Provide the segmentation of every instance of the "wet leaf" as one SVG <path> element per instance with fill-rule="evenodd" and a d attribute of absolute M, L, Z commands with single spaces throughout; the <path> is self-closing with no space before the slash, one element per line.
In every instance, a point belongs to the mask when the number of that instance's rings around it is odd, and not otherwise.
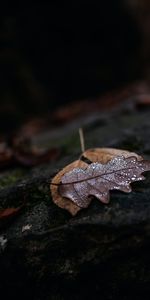
<path fill-rule="evenodd" d="M 64 168 L 58 173 L 56 175 L 52 180 L 50 187 L 52 198 L 54 203 L 60 207 L 67 210 L 73 215 L 75 215 L 81 208 L 71 201 L 65 197 L 64 197 L 59 193 L 58 189 L 61 182 L 61 180 L 62 176 L 68 172 L 73 170 L 73 169 L 78 167 L 83 169 L 87 168 L 87 164 L 85 163 L 81 160 L 77 160 L 72 163 L 68 165 Z"/>
<path fill-rule="evenodd" d="M 130 183 L 141 180 L 145 179 L 141 173 L 150 170 L 150 162 L 144 160 L 138 161 L 136 157 L 133 156 L 125 158 L 124 156 L 117 156 L 105 164 L 98 163 L 98 162 L 90 164 L 86 169 L 80 168 L 75 168 L 71 171 L 63 175 L 61 179 L 61 183 L 59 186 L 59 191 L 60 195 L 69 199 L 73 202 L 78 206 L 82 208 L 87 208 L 91 201 L 91 196 L 94 196 L 102 202 L 107 204 L 109 201 L 109 190 L 120 190 L 126 192 L 131 192 L 131 188 Z"/>
<path fill-rule="evenodd" d="M 122 156 L 126 158 L 129 157 L 133 156 L 137 158 L 138 160 L 142 160 L 142 156 L 139 155 L 133 152 L 128 151 L 126 150 L 111 148 L 92 148 L 94 149 L 89 149 L 85 151 L 82 155 L 83 159 L 84 157 L 86 158 L 92 162 L 98 162 L 103 163 L 103 164 L 108 162 L 109 161 L 113 158 L 117 156 Z"/>
<path fill-rule="evenodd" d="M 97 194 L 98 197 L 102 202 L 107 203 L 109 200 L 109 190 L 115 189 L 120 190 L 127 192 L 131 191 L 130 183 L 134 181 L 142 180 L 145 178 L 140 174 L 145 171 L 150 170 L 150 161 L 144 161 L 142 157 L 136 153 L 120 149 L 110 148 L 94 148 L 86 150 L 81 156 L 80 159 L 68 165 L 59 172 L 55 176 L 52 180 L 50 187 L 52 198 L 54 203 L 60 207 L 69 211 L 72 215 L 76 215 L 76 213 L 84 207 L 87 207 L 91 201 L 92 197 Z M 75 183 L 75 189 L 79 188 L 81 193 L 83 192 L 82 197 L 75 197 L 74 185 Z M 94 172 L 92 167 L 96 167 L 95 172 L 99 170 L 100 173 L 96 174 L 96 176 L 92 175 L 92 178 L 88 178 L 90 172 Z M 93 188 L 94 181 L 97 190 L 97 181 L 100 185 L 101 191 L 93 192 L 94 186 Z M 126 171 L 122 169 L 124 164 L 127 164 L 127 169 L 125 174 L 124 171 Z M 113 182 L 109 182 L 107 176 L 113 177 Z M 130 163 L 133 159 L 133 165 L 131 169 L 129 169 Z M 88 183 L 92 184 L 92 187 L 85 188 L 88 184 Z M 118 170 L 115 168 L 119 167 L 118 161 L 120 160 L 120 169 Z M 84 176 L 82 180 L 80 180 L 80 176 Z M 101 170 L 103 170 L 104 174 L 101 174 Z M 84 198 L 84 201 L 81 201 L 81 198 Z M 109 173 L 111 169 L 111 175 Z M 137 177 L 132 177 L 135 175 Z"/>

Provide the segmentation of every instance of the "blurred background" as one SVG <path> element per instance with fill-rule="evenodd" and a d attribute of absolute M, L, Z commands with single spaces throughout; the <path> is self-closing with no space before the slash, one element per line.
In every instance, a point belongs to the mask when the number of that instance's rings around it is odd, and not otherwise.
<path fill-rule="evenodd" d="M 129 84 L 138 80 L 148 80 L 149 75 L 150 55 L 150 2 L 147 0 L 126 0 L 89 1 L 78 0 L 64 3 L 56 0 L 54 1 L 34 1 L 29 4 L 24 1 L 17 6 L 6 3 L 1 10 L 0 25 L 0 132 L 7 134 L 16 130 L 24 122 L 47 115 L 50 122 L 55 110 L 74 102 L 81 103 L 82 99 L 89 99 L 94 103 L 95 99 L 106 92 L 118 88 L 127 86 Z"/>

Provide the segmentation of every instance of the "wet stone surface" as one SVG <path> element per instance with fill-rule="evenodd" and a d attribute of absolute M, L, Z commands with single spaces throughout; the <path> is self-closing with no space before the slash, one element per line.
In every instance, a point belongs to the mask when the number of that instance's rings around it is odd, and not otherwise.
<path fill-rule="evenodd" d="M 77 135 L 72 132 L 63 141 L 64 152 L 64 156 L 55 163 L 48 164 L 34 168 L 30 171 L 17 173 L 16 180 L 11 181 L 10 170 L 8 182 L 7 174 L 1 174 L 1 178 L 6 178 L 0 186 L 0 204 L 1 208 L 21 205 L 24 196 L 27 204 L 17 217 L 7 226 L 0 228 L 0 291 L 5 295 L 4 299 L 8 298 L 41 300 L 56 299 L 62 300 L 71 299 L 117 299 L 121 300 L 134 299 L 149 299 L 150 265 L 150 173 L 146 172 L 146 180 L 132 184 L 133 192 L 129 194 L 117 191 L 111 192 L 111 201 L 107 206 L 96 200 L 92 201 L 89 207 L 79 212 L 76 217 L 72 217 L 69 213 L 57 207 L 52 201 L 49 188 L 49 183 L 52 177 L 63 167 L 77 158 L 80 153 L 80 148 Z M 123 111 L 119 115 L 115 111 L 105 116 L 105 122 L 100 122 L 104 116 L 99 115 L 99 120 L 89 125 L 85 124 L 85 133 L 86 147 L 110 147 L 121 148 L 136 152 L 150 160 L 150 111 L 132 110 L 128 113 Z M 74 147 L 72 142 L 74 139 Z"/>

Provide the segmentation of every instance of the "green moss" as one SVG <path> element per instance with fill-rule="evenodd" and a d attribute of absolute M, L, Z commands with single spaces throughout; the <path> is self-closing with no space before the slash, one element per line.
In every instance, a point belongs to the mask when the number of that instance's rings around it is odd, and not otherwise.
<path fill-rule="evenodd" d="M 16 170 L 12 170 L 8 172 L 3 173 L 3 174 L 0 178 L 0 189 L 5 188 L 3 187 L 7 187 L 13 184 L 20 179 L 22 179 L 23 176 L 25 176 L 26 172 L 25 170 L 19 169 L 14 169 Z"/>

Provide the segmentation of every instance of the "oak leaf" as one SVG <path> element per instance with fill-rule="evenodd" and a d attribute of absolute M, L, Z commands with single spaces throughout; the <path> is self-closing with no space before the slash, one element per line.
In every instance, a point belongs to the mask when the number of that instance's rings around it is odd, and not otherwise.
<path fill-rule="evenodd" d="M 50 185 L 53 202 L 60 207 L 69 211 L 72 215 L 76 215 L 77 212 L 90 204 L 92 197 L 95 196 L 103 202 L 108 204 L 109 198 L 109 190 L 115 189 L 127 192 L 131 191 L 130 183 L 134 181 L 142 180 L 145 178 L 141 174 L 142 172 L 150 170 L 150 162 L 142 160 L 144 159 L 135 153 L 124 150 L 111 148 L 95 148 L 86 150 L 82 155 L 80 159 L 68 165 L 55 175 Z M 127 170 L 123 170 L 125 165 Z M 133 166 L 130 168 L 131 162 Z"/>
<path fill-rule="evenodd" d="M 59 192 L 58 188 L 61 183 L 61 179 L 63 175 L 77 167 L 84 169 L 88 168 L 87 167 L 87 164 L 81 160 L 77 160 L 73 162 L 65 167 L 58 173 L 55 176 L 52 180 L 50 186 L 53 202 L 61 208 L 68 210 L 72 215 L 76 215 L 77 212 L 81 210 L 81 208 L 74 203 L 68 199 L 62 196 Z"/>
<path fill-rule="evenodd" d="M 82 156 L 86 158 L 92 162 L 99 162 L 104 164 L 111 160 L 113 158 L 117 156 L 122 156 L 126 158 L 129 157 L 133 156 L 137 158 L 137 160 L 141 160 L 143 159 L 142 156 L 139 155 L 134 152 L 132 152 L 125 150 L 113 148 L 91 148 L 93 149 L 89 149 L 84 152 L 83 152 Z"/>
<path fill-rule="evenodd" d="M 69 172 L 64 175 L 61 180 L 61 184 L 59 187 L 59 193 L 64 197 L 68 198 L 81 208 L 85 208 L 90 204 L 91 200 L 90 196 L 94 196 L 104 203 L 109 203 L 109 190 L 120 190 L 126 192 L 131 192 L 131 188 L 130 183 L 136 181 L 145 179 L 141 173 L 150 170 L 150 162 L 146 161 L 138 161 L 136 157 L 130 157 L 126 158 L 122 156 L 114 158 L 106 164 L 97 163 L 93 163 L 88 166 L 87 169 L 76 168 Z"/>

